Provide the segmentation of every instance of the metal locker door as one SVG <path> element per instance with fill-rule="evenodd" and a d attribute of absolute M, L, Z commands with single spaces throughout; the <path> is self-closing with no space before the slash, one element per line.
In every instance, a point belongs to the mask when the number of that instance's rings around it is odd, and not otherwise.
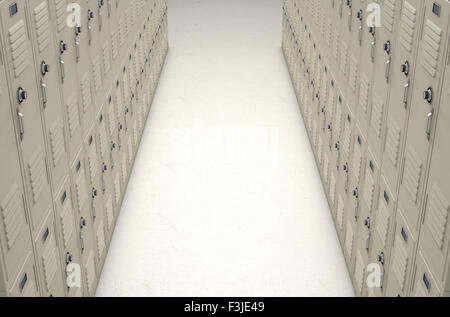
<path fill-rule="evenodd" d="M 66 292 L 69 297 L 75 297 L 84 284 L 81 277 L 70 279 L 70 283 L 68 285 L 68 276 L 71 272 L 72 268 L 69 265 L 81 265 L 81 260 L 78 243 L 78 217 L 73 205 L 71 190 L 71 184 L 70 179 L 68 176 L 55 198 L 56 217 L 56 221 L 59 225 L 59 229 L 58 231 L 60 236 L 58 245 L 60 249 L 60 259 L 63 264 L 63 268 Z"/>
<path fill-rule="evenodd" d="M 57 71 L 58 61 L 52 46 L 55 41 L 52 35 L 49 12 L 47 1 L 39 0 L 30 0 L 28 8 L 32 23 L 30 28 L 35 57 L 34 62 L 37 76 L 39 91 L 39 103 L 43 117 L 43 121 L 47 142 L 52 187 L 55 191 L 60 188 L 67 173 L 68 159 L 66 151 L 65 136 L 65 126 L 63 116 L 64 108 L 60 107 L 62 103 L 59 87 L 59 80 Z"/>
<path fill-rule="evenodd" d="M 415 87 L 414 76 L 416 67 L 417 53 L 417 49 L 421 24 L 420 16 L 422 17 L 424 2 L 417 0 L 402 0 L 401 7 L 399 26 L 397 38 L 393 48 L 395 52 L 392 62 L 390 78 L 390 92 L 387 111 L 388 115 L 386 123 L 386 137 L 383 154 L 382 165 L 383 171 L 390 186 L 394 191 L 398 190 L 404 150 L 404 142 L 406 135 L 406 131 L 407 121 L 411 107 L 411 98 L 412 92 Z"/>
<path fill-rule="evenodd" d="M 375 213 L 373 213 L 374 217 L 373 224 L 373 243 L 371 249 L 370 262 L 375 263 L 379 265 L 382 273 L 380 287 L 373 287 L 372 292 L 377 296 L 385 296 L 386 282 L 389 277 L 387 273 L 387 268 L 390 262 L 392 245 L 392 237 L 394 228 L 395 214 L 397 206 L 396 198 L 386 182 L 384 175 L 381 176 L 378 207 Z"/>
<path fill-rule="evenodd" d="M 425 253 L 423 252 L 424 248 L 419 247 L 417 254 L 416 261 L 416 266 L 414 280 L 412 283 L 411 297 L 438 297 L 443 296 L 443 292 L 442 285 L 436 278 L 433 274 Z"/>
<path fill-rule="evenodd" d="M 0 127 L 0 146 L 2 150 L 2 164 L 0 164 L 0 175 L 2 175 L 2 180 L 0 183 L 0 208 L 2 225 L 0 225 L 1 258 L 3 259 L 3 268 L 5 279 L 4 283 L 10 282 L 15 276 L 24 258 L 25 252 L 31 245 L 31 240 L 30 231 L 26 221 L 24 187 L 21 172 L 15 133 L 13 122 L 12 109 L 6 105 L 10 104 L 10 99 L 8 95 L 7 79 L 5 72 L 3 60 L 0 59 L 0 98 L 2 102 L 0 109 L 0 118 L 2 118 L 2 123 Z M 0 291 L 6 291 L 6 285 L 2 285 L 2 277 L 0 277 Z"/>
<path fill-rule="evenodd" d="M 423 254 L 433 272 L 436 279 L 440 281 L 446 281 L 448 273 L 448 249 L 450 237 L 448 220 L 450 209 L 450 200 L 449 171 L 447 167 L 448 163 L 449 147 L 448 137 L 450 130 L 448 124 L 450 117 L 450 113 L 447 106 L 447 102 L 450 96 L 450 60 L 447 60 L 446 73 L 440 102 L 442 106 L 439 110 L 436 126 L 436 131 L 428 179 L 425 202 L 425 212 L 420 233 L 420 244 L 423 248 Z M 447 285 L 445 290 L 448 291 Z"/>
<path fill-rule="evenodd" d="M 56 235 L 54 215 L 53 209 L 50 209 L 47 215 L 43 226 L 38 234 L 35 238 L 34 243 L 38 261 L 37 266 L 39 270 L 41 283 L 39 283 L 41 288 L 41 294 L 46 297 L 65 297 L 65 286 L 62 279 L 63 275 L 62 271 L 62 267 L 59 250 L 57 244 L 58 239 Z"/>
<path fill-rule="evenodd" d="M 99 260 L 97 263 L 96 261 L 98 272 L 100 272 L 105 258 L 106 244 L 104 232 L 104 225 L 105 219 L 104 208 L 101 191 L 101 168 L 95 136 L 95 124 L 89 130 L 85 140 L 85 147 L 87 162 L 87 172 L 89 180 L 88 182 L 91 189 L 89 198 L 91 214 L 89 220 L 92 224 L 92 228 L 95 242 L 95 251 Z"/>
<path fill-rule="evenodd" d="M 416 237 L 405 220 L 404 213 L 401 209 L 398 209 L 396 216 L 396 222 L 394 234 L 394 239 L 391 254 L 392 254 L 388 269 L 388 277 L 386 291 L 386 296 L 391 297 L 404 297 L 409 296 L 410 292 L 411 276 L 412 269 L 416 247 Z"/>
<path fill-rule="evenodd" d="M 386 127 L 386 122 L 388 115 L 388 102 L 392 84 L 392 73 L 399 70 L 391 68 L 394 61 L 394 57 L 396 53 L 395 42 L 398 37 L 398 30 L 400 27 L 400 16 L 401 2 L 393 0 L 386 0 L 381 3 L 382 22 L 381 27 L 377 28 L 377 40 L 379 43 L 376 48 L 374 73 L 373 82 L 372 109 L 369 131 L 368 141 L 377 160 L 381 162 L 381 158 L 383 154 L 383 147 L 385 143 Z"/>
<path fill-rule="evenodd" d="M 427 176 L 429 152 L 432 146 L 434 125 L 439 108 L 439 97 L 441 93 L 441 81 L 443 73 L 442 65 L 447 57 L 446 44 L 448 37 L 448 24 L 450 8 L 447 1 L 426 1 L 425 8 L 425 17 L 422 38 L 419 44 L 418 64 L 415 79 L 415 88 L 412 95 L 412 100 L 408 126 L 408 133 L 406 139 L 403 173 L 399 197 L 399 205 L 407 212 L 405 216 L 412 229 L 417 233 L 420 223 L 420 216 L 422 209 Z M 434 10 L 436 5 L 440 7 L 439 15 Z"/>
<path fill-rule="evenodd" d="M 5 59 L 10 75 L 9 84 L 12 89 L 11 104 L 18 137 L 20 151 L 23 162 L 25 185 L 30 212 L 31 224 L 34 233 L 39 229 L 51 198 L 51 193 L 47 169 L 44 136 L 44 131 L 42 126 L 40 108 L 37 89 L 35 82 L 36 78 L 33 66 L 30 62 L 32 58 L 31 44 L 28 38 L 26 19 L 25 1 L 5 1 L 0 4 L 3 31 L 3 35 L 9 44 L 5 49 Z"/>
<path fill-rule="evenodd" d="M 97 115 L 97 124 L 96 129 L 98 142 L 100 165 L 101 177 L 101 190 L 104 201 L 106 203 L 105 199 L 111 191 L 111 172 L 110 140 L 108 134 L 106 121 L 107 123 L 107 118 L 104 106 L 102 105 L 98 114 Z"/>
<path fill-rule="evenodd" d="M 49 2 L 50 16 L 50 21 L 53 27 L 55 39 L 51 46 L 56 50 L 55 53 L 58 59 L 57 71 L 59 75 L 60 90 L 62 91 L 64 119 L 65 118 L 64 124 L 67 128 L 67 136 L 69 164 L 73 164 L 76 155 L 82 141 L 81 132 L 81 126 L 79 110 L 78 86 L 79 80 L 76 65 L 75 30 L 67 25 L 68 11 L 67 13 L 68 4 L 68 0 L 53 0 Z"/>
<path fill-rule="evenodd" d="M 19 273 L 16 278 L 11 284 L 8 295 L 12 297 L 36 297 L 41 296 L 37 287 L 38 281 L 35 274 L 35 266 L 34 262 L 33 253 L 31 249 L 25 253 L 24 259 L 21 263 Z"/>
<path fill-rule="evenodd" d="M 75 206 L 78 211 L 75 222 L 78 227 L 77 230 L 79 241 L 81 260 L 81 267 L 84 272 L 85 283 L 84 283 L 87 296 L 92 296 L 92 293 L 95 289 L 97 281 L 96 270 L 98 260 L 96 257 L 94 234 L 94 227 L 91 215 L 89 197 L 90 199 L 90 189 L 86 178 L 85 163 L 86 161 L 84 152 L 81 148 L 75 164 L 72 168 L 74 188 Z"/>

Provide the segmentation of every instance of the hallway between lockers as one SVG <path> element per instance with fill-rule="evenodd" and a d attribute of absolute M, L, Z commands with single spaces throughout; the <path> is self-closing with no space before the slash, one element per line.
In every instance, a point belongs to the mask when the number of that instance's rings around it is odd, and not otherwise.
<path fill-rule="evenodd" d="M 98 296 L 350 296 L 354 294 L 305 129 L 303 125 L 281 48 L 281 0 L 169 0 L 170 49 L 140 148 L 97 293 Z"/>

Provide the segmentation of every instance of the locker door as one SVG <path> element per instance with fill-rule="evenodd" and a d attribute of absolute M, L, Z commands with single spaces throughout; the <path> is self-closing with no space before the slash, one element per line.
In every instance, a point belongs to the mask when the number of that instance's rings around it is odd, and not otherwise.
<path fill-rule="evenodd" d="M 407 121 L 411 107 L 411 96 L 412 92 L 415 88 L 414 76 L 416 67 L 417 51 L 424 2 L 415 0 L 402 0 L 401 7 L 398 36 L 393 48 L 395 51 L 391 68 L 391 79 L 389 84 L 391 88 L 388 105 L 388 115 L 386 123 L 387 128 L 386 137 L 383 155 L 383 171 L 390 186 L 393 190 L 397 190 L 400 180 L 406 132 Z"/>
<path fill-rule="evenodd" d="M 89 193 L 90 197 L 89 196 L 91 214 L 89 220 L 92 224 L 95 243 L 95 249 L 97 253 L 98 262 L 96 262 L 98 271 L 100 273 L 106 253 L 106 246 L 104 232 L 104 226 L 105 218 L 103 201 L 101 191 L 101 168 L 95 135 L 95 126 L 93 125 L 89 131 L 85 140 L 85 147 L 87 162 L 87 172 L 89 181 L 88 182 L 91 189 Z"/>
<path fill-rule="evenodd" d="M 96 127 L 99 152 L 100 165 L 101 175 L 101 190 L 104 201 L 108 195 L 111 191 L 110 187 L 111 185 L 110 176 L 111 172 L 110 151 L 110 140 L 108 135 L 107 126 L 107 118 L 104 106 L 101 106 L 99 113 L 97 115 L 97 127 Z"/>
<path fill-rule="evenodd" d="M 51 14 L 50 22 L 54 31 L 54 42 L 50 45 L 56 50 L 55 53 L 57 57 L 57 65 L 54 70 L 58 72 L 60 87 L 62 91 L 63 102 L 62 103 L 65 121 L 64 122 L 67 127 L 67 139 L 69 155 L 69 163 L 72 165 L 82 141 L 80 115 L 79 108 L 78 85 L 79 83 L 76 62 L 75 30 L 67 25 L 67 20 L 68 14 L 67 10 L 68 0 L 54 0 L 49 2 L 50 16 Z"/>
<path fill-rule="evenodd" d="M 384 140 L 386 132 L 386 121 L 388 106 L 388 100 L 392 84 L 392 73 L 399 70 L 391 68 L 394 61 L 394 57 L 396 53 L 395 43 L 398 33 L 401 9 L 401 1 L 390 0 L 386 0 L 381 3 L 382 23 L 382 27 L 377 28 L 377 40 L 380 44 L 376 46 L 373 90 L 372 101 L 372 109 L 368 141 L 377 160 L 381 162 L 382 153 L 384 144 Z"/>
<path fill-rule="evenodd" d="M 67 284 L 68 265 L 72 263 L 81 265 L 81 260 L 78 243 L 78 229 L 77 231 L 78 217 L 73 205 L 73 201 L 71 193 L 71 184 L 70 179 L 68 176 L 55 198 L 56 216 L 59 227 L 58 231 L 60 236 L 58 245 L 60 249 L 60 259 L 63 264 L 64 268 L 63 270 L 66 290 L 69 297 L 74 297 L 81 289 Z M 85 285 L 84 284 L 81 279 L 81 286 Z"/>
<path fill-rule="evenodd" d="M 3 61 L 0 60 L 0 98 L 2 102 L 0 109 L 0 118 L 2 118 L 2 123 L 0 126 L 0 145 L 2 149 L 2 164 L 0 164 L 0 175 L 2 175 L 2 180 L 0 183 L 0 201 L 1 223 L 0 227 L 1 255 L 4 265 L 5 283 L 11 281 L 15 276 L 19 267 L 22 262 L 26 250 L 31 244 L 31 238 L 25 212 L 23 185 L 19 161 L 18 151 L 12 117 L 11 108 L 7 106 L 9 101 L 7 82 Z M 1 282 L 0 277 L 0 288 L 5 289 Z"/>
<path fill-rule="evenodd" d="M 12 89 L 12 109 L 24 166 L 24 174 L 28 201 L 30 208 L 31 223 L 34 233 L 40 226 L 51 199 L 51 194 L 49 180 L 47 173 L 44 134 L 41 119 L 40 106 L 37 89 L 35 82 L 36 76 L 31 62 L 32 58 L 31 44 L 28 39 L 26 20 L 25 1 L 5 1 L 0 4 L 0 9 L 3 27 L 3 36 L 8 44 L 5 48 L 6 58 L 6 64 L 9 68 L 10 79 L 9 84 Z"/>
<path fill-rule="evenodd" d="M 37 76 L 39 91 L 39 103 L 43 117 L 43 122 L 46 135 L 49 159 L 52 188 L 56 190 L 60 188 L 67 173 L 68 160 L 66 151 L 64 122 L 63 115 L 64 108 L 60 107 L 61 103 L 61 97 L 59 87 L 59 80 L 57 71 L 58 61 L 52 46 L 55 41 L 52 35 L 49 12 L 47 1 L 39 0 L 28 1 L 29 5 L 28 9 L 32 24 L 30 28 L 35 57 L 34 64 Z"/>
<path fill-rule="evenodd" d="M 20 262 L 19 267 L 20 267 L 20 271 L 9 290 L 9 296 L 14 297 L 36 297 L 40 296 L 40 294 L 37 286 L 38 282 L 35 272 L 35 267 L 33 255 L 31 249 L 25 253 L 26 255 L 24 260 Z"/>
<path fill-rule="evenodd" d="M 96 269 L 98 261 L 96 257 L 94 234 L 94 226 L 92 218 L 90 199 L 91 189 L 88 185 L 88 181 L 86 177 L 86 170 L 85 166 L 86 162 L 84 151 L 80 150 L 72 170 L 74 183 L 74 189 L 75 205 L 78 212 L 75 217 L 76 218 L 75 223 L 78 227 L 78 234 L 81 258 L 81 266 L 84 271 L 85 284 L 85 290 L 88 296 L 92 296 L 92 291 L 95 290 L 95 286 L 97 282 Z"/>
<path fill-rule="evenodd" d="M 39 268 L 41 284 L 40 285 L 42 295 L 46 297 L 65 297 L 65 285 L 63 284 L 62 273 L 62 267 L 59 250 L 57 246 L 57 239 L 55 227 L 54 214 L 53 209 L 50 209 L 46 217 L 47 217 L 42 228 L 36 237 L 34 243 L 38 260 L 37 267 Z"/>
<path fill-rule="evenodd" d="M 449 151 L 449 146 L 448 138 L 450 130 L 447 122 L 450 118 L 450 114 L 446 103 L 450 96 L 450 68 L 449 61 L 447 61 L 446 72 L 446 78 L 443 86 L 441 100 L 441 105 L 436 125 L 436 135 L 433 149 L 429 175 L 428 185 L 426 191 L 425 215 L 420 235 L 420 243 L 423 247 L 423 253 L 429 264 L 436 279 L 440 281 L 445 281 L 446 277 L 449 240 L 450 236 L 448 232 L 449 228 L 450 194 L 449 178 L 450 176 L 447 168 Z"/>
<path fill-rule="evenodd" d="M 441 93 L 441 85 L 442 71 L 441 66 L 447 56 L 445 45 L 448 35 L 447 31 L 450 8 L 445 1 L 425 1 L 425 17 L 422 38 L 419 44 L 418 70 L 415 82 L 408 125 L 408 133 L 406 141 L 403 177 L 399 197 L 399 205 L 407 212 L 405 216 L 412 229 L 417 231 L 419 226 L 419 219 L 423 201 L 426 183 L 428 159 L 433 137 L 433 130 L 436 115 L 439 110 L 439 97 Z M 441 9 L 440 16 L 436 15 L 433 11 L 434 5 L 439 5 Z"/>
<path fill-rule="evenodd" d="M 416 269 L 414 279 L 412 286 L 411 296 L 416 297 L 437 297 L 442 296 L 442 285 L 436 278 L 433 274 L 428 263 L 426 255 L 423 251 L 423 249 L 419 248 L 416 260 Z"/>
<path fill-rule="evenodd" d="M 398 209 L 396 216 L 396 222 L 394 234 L 394 240 L 392 248 L 392 253 L 391 260 L 389 264 L 388 273 L 389 278 L 387 282 L 386 295 L 390 297 L 404 297 L 409 296 L 410 290 L 412 268 L 414 259 L 414 254 L 416 247 L 416 237 L 408 225 L 405 218 L 403 210 Z"/>

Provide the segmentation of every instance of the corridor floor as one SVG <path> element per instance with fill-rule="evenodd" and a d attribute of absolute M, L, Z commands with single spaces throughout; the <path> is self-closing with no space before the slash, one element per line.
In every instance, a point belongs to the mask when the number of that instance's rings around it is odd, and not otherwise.
<path fill-rule="evenodd" d="M 351 283 L 326 200 L 281 49 L 281 29 L 282 17 L 281 0 L 169 0 L 169 52 L 116 229 L 97 292 L 99 296 L 354 296 Z"/>

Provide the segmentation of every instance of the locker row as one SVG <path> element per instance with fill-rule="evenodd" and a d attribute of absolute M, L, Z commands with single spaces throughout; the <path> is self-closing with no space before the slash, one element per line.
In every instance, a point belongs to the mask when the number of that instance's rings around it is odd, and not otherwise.
<path fill-rule="evenodd" d="M 299 105 L 312 146 L 354 288 L 357 296 L 446 296 L 450 293 L 449 250 L 450 170 L 446 167 L 450 153 L 450 142 L 446 136 L 450 135 L 448 102 L 450 95 L 450 3 L 445 0 L 348 0 L 284 0 L 283 5 L 283 49 Z"/>
<path fill-rule="evenodd" d="M 165 0 L 1 0 L 0 5 L 0 121 L 2 154 L 0 168 L 0 249 L 0 296 L 94 296 L 128 182 L 168 49 L 167 5 Z"/>

